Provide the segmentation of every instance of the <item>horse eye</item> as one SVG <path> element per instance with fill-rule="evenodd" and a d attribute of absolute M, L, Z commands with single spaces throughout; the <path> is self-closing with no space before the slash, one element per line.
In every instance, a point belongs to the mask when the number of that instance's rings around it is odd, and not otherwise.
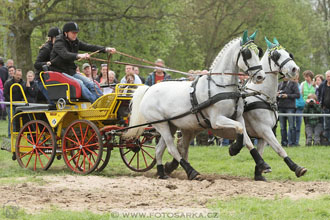
<path fill-rule="evenodd" d="M 246 60 L 250 59 L 252 56 L 251 51 L 247 48 L 243 50 L 242 53 L 243 58 Z"/>

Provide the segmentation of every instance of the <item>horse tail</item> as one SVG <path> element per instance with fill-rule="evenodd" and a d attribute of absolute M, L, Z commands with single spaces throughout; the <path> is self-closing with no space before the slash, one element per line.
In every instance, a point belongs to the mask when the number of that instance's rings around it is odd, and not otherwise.
<path fill-rule="evenodd" d="M 141 113 L 140 108 L 140 104 L 146 92 L 149 88 L 150 87 L 145 85 L 143 86 L 139 86 L 134 93 L 130 104 L 131 110 L 131 112 L 129 122 L 129 127 L 137 125 L 146 123 L 147 122 L 144 117 Z M 144 128 L 148 126 L 141 126 L 134 128 L 130 129 L 121 136 L 125 139 L 128 139 L 135 138 L 139 136 L 144 132 Z"/>

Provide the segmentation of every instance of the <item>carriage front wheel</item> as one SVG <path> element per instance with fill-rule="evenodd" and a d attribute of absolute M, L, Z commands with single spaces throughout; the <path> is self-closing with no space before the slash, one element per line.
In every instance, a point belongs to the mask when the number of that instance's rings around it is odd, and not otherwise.
<path fill-rule="evenodd" d="M 15 150 L 16 158 L 20 166 L 24 168 L 30 168 L 35 171 L 40 169 L 43 170 L 47 170 L 51 165 L 53 161 L 56 154 L 56 137 L 50 126 L 46 122 L 39 120 L 34 120 L 25 124 L 20 130 L 16 141 Z"/>
<path fill-rule="evenodd" d="M 122 140 L 120 148 L 120 154 L 125 165 L 130 169 L 137 172 L 145 172 L 151 169 L 155 166 L 156 162 L 155 153 L 156 140 L 156 136 L 148 134 L 142 134 L 140 137 L 134 140 Z"/>
<path fill-rule="evenodd" d="M 86 120 L 76 120 L 68 126 L 64 133 L 62 140 L 62 150 L 63 158 L 68 168 L 77 173 L 83 174 L 87 174 L 93 172 L 97 167 L 102 157 L 103 148 L 102 139 L 100 132 L 98 128 L 95 124 L 90 121 Z"/>

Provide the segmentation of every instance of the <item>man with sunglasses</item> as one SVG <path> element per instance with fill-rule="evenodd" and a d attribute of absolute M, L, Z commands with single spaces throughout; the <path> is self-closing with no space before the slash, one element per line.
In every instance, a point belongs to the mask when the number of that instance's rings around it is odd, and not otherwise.
<path fill-rule="evenodd" d="M 87 59 L 91 56 L 87 53 L 78 53 L 79 50 L 92 52 L 96 51 L 112 53 L 116 52 L 116 48 L 105 47 L 94 45 L 88 44 L 81 41 L 77 38 L 79 30 L 78 25 L 74 22 L 67 22 L 63 27 L 63 33 L 56 37 L 56 38 L 51 55 L 52 65 L 51 63 L 50 69 L 54 71 L 61 72 L 67 77 L 77 81 L 80 84 L 82 92 L 82 97 L 88 100 L 92 103 L 99 97 L 103 95 L 101 90 L 89 79 L 81 74 L 76 72 L 77 67 L 74 62 L 75 60 L 82 59 Z"/>

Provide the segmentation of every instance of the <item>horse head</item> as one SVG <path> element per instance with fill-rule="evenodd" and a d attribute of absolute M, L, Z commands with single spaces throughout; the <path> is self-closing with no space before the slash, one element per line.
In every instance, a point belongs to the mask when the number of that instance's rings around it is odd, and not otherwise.
<path fill-rule="evenodd" d="M 278 71 L 283 74 L 286 78 L 292 78 L 296 76 L 300 69 L 295 62 L 294 59 L 293 55 L 286 50 L 283 46 L 281 46 L 276 38 L 273 39 L 273 43 L 271 42 L 265 37 L 265 40 L 267 44 L 267 52 L 268 60 L 269 66 L 271 71 Z"/>
<path fill-rule="evenodd" d="M 243 36 L 240 42 L 240 50 L 237 59 L 236 65 L 252 78 L 252 82 L 257 84 L 262 83 L 265 78 L 265 74 L 263 70 L 262 71 L 262 66 L 260 62 L 260 58 L 263 54 L 261 48 L 257 46 L 254 42 L 257 32 L 256 30 L 249 38 L 247 31 L 244 31 Z"/>

